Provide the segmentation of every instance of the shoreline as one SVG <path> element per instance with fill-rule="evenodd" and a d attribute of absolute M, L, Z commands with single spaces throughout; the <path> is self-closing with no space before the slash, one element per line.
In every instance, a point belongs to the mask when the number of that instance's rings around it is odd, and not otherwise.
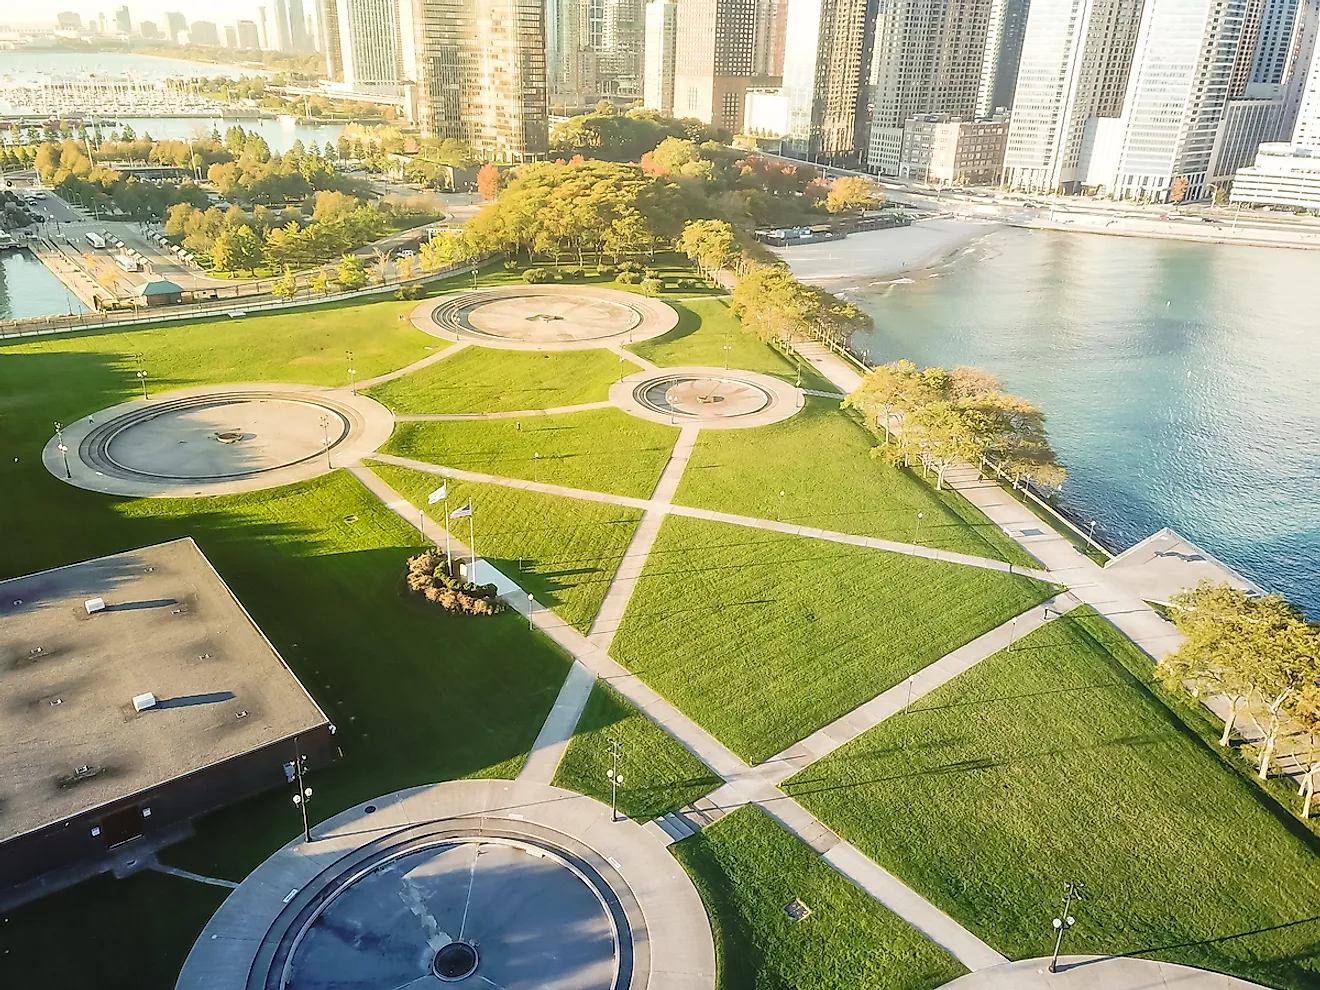
<path fill-rule="evenodd" d="M 776 249 L 775 253 L 788 265 L 795 276 L 804 282 L 834 291 L 864 291 L 910 281 L 909 275 L 942 267 L 981 239 L 1006 226 L 998 220 L 953 219 L 945 217 L 919 221 L 909 226 L 851 234 L 843 240 Z"/>
<path fill-rule="evenodd" d="M 1203 225 L 1199 222 L 1148 219 L 1128 217 L 1107 217 L 1102 214 L 1074 213 L 1057 210 L 1069 219 L 1038 218 L 1028 219 L 1004 219 L 1000 225 L 1023 229 L 1177 241 L 1235 246 L 1314 250 L 1320 250 L 1320 230 L 1248 227 L 1234 228 L 1221 222 Z"/>

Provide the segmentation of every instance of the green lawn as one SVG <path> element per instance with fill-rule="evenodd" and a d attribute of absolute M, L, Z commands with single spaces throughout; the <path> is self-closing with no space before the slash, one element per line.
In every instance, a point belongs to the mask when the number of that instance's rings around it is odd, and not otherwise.
<path fill-rule="evenodd" d="M 611 654 L 743 758 L 753 763 L 766 759 L 953 650 L 1053 594 L 1048 585 L 1004 573 L 672 515 L 666 519 L 613 642 Z"/>
<path fill-rule="evenodd" d="M 620 773 L 626 785 L 618 793 L 619 812 L 637 821 L 646 822 L 683 807 L 720 786 L 723 780 L 700 760 L 607 684 L 597 682 L 553 781 L 554 785 L 592 796 L 608 804 L 611 798 L 607 772 L 612 766 L 610 741 L 621 743 Z"/>
<path fill-rule="evenodd" d="M 700 435 L 677 492 L 675 503 L 791 522 L 846 533 L 877 537 L 1003 560 L 1032 567 L 1039 564 L 960 495 L 949 489 L 938 492 L 914 473 L 889 466 L 869 454 L 875 440 L 853 414 L 824 399 L 809 397 L 805 408 L 795 416 L 772 426 L 743 430 L 706 430 Z"/>
<path fill-rule="evenodd" d="M 0 986 L 17 990 L 84 990 L 93 983 L 99 990 L 142 990 L 146 988 L 173 988 L 182 964 L 197 935 L 229 892 L 221 888 L 146 870 L 120 881 L 108 873 L 5 914 L 0 925 Z"/>
<path fill-rule="evenodd" d="M 399 414 L 485 413 L 547 408 L 607 400 L 610 386 L 620 378 L 621 362 L 615 354 L 605 350 L 538 352 L 499 350 L 471 346 L 450 357 L 408 375 L 372 387 L 365 392 Z M 641 369 L 630 362 L 622 362 L 623 376 Z"/>
<path fill-rule="evenodd" d="M 603 503 L 590 502 L 493 485 L 449 481 L 447 485 L 451 510 L 471 501 L 475 507 L 473 518 L 478 553 L 533 594 L 539 606 L 549 607 L 584 634 L 588 631 L 641 517 L 639 510 Z M 444 481 L 435 475 L 373 461 L 369 467 L 415 506 L 426 506 L 427 495 Z M 466 543 L 470 526 L 464 520 L 455 521 L 455 535 Z M 438 504 L 430 514 L 442 523 L 444 507 Z"/>
<path fill-rule="evenodd" d="M 317 821 L 359 801 L 402 787 L 467 775 L 516 773 L 560 687 L 569 661 L 516 614 L 482 620 L 447 615 L 404 594 L 403 560 L 416 550 L 416 534 L 343 471 L 304 484 L 241 496 L 176 500 L 126 500 L 78 490 L 47 474 L 39 455 L 56 419 L 66 422 L 134 395 L 134 350 L 143 351 L 154 387 L 264 378 L 338 384 L 344 368 L 342 344 L 353 342 L 358 372 L 381 371 L 410 359 L 415 331 L 388 322 L 364 325 L 360 313 L 384 312 L 387 303 L 360 308 L 358 321 L 301 330 L 295 316 L 281 316 L 287 339 L 244 321 L 68 337 L 0 347 L 0 483 L 5 519 L 0 548 L 0 578 L 191 535 L 338 727 L 344 758 L 315 774 L 312 814 Z M 205 912 L 166 919 L 133 916 L 129 899 L 106 928 L 114 937 L 82 939 L 78 952 L 46 955 L 40 973 L 25 973 L 14 986 L 68 985 L 90 973 L 126 973 L 143 956 L 182 959 Z M 300 822 L 282 790 L 245 803 L 200 821 L 198 838 L 166 853 L 169 862 L 236 880 L 297 832 Z M 40 905 L 11 914 L 11 924 L 41 929 L 50 915 Z M 156 979 L 155 963 L 134 987 L 172 987 L 174 972 Z M 60 903 L 101 903 L 91 887 L 83 885 Z"/>
<path fill-rule="evenodd" d="M 937 987 L 967 972 L 955 959 L 828 866 L 813 851 L 753 804 L 740 809 L 670 848 L 694 881 L 705 903 L 715 937 L 718 966 L 717 990 L 924 990 Z M 797 898 L 812 911 L 804 920 L 792 922 L 782 908 Z"/>
<path fill-rule="evenodd" d="M 925 698 L 903 717 L 890 719 L 789 780 L 786 789 L 831 827 L 1012 959 L 1047 955 L 1053 946 L 1048 920 L 1057 909 L 1060 884 L 1069 879 L 1088 884 L 1067 949 L 1072 952 L 1149 955 L 1284 987 L 1320 987 L 1320 860 L 1317 840 L 1222 762 L 1129 672 L 1150 662 L 1090 609 L 1078 609 L 1023 638 L 1011 652 L 998 653 Z"/>
<path fill-rule="evenodd" d="M 512 420 L 400 422 L 382 452 L 458 469 L 641 498 L 650 497 L 667 463 L 679 429 L 639 419 L 613 408 Z"/>

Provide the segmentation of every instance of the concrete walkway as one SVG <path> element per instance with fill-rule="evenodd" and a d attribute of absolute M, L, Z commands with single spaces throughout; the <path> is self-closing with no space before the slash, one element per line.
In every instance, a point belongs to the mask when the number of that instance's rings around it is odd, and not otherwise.
<path fill-rule="evenodd" d="M 426 357 L 404 367 L 372 378 L 357 381 L 354 386 L 354 390 L 368 388 L 381 383 L 398 379 L 449 357 L 468 346 L 467 342 L 459 342 L 440 349 Z"/>
<path fill-rule="evenodd" d="M 925 667 L 912 676 L 772 757 L 761 765 L 768 779 L 777 785 L 796 772 L 828 755 L 879 723 L 908 709 L 923 697 L 997 652 L 1012 648 L 1013 643 L 1076 606 L 1079 602 L 1070 594 L 1065 593 L 1013 618 Z"/>
<path fill-rule="evenodd" d="M 394 414 L 395 422 L 464 421 L 497 420 L 510 419 L 529 419 L 546 416 L 595 410 L 614 407 L 612 402 L 606 400 L 532 410 L 524 410 L 484 413 L 418 414 Z"/>
<path fill-rule="evenodd" d="M 762 771 L 749 765 L 552 611 L 539 608 L 529 616 L 531 623 L 568 653 L 578 665 L 608 684 L 729 783 L 711 795 L 709 801 L 725 812 L 752 802 L 761 806 L 791 832 L 818 852 L 836 869 L 939 944 L 972 970 L 1003 963 L 1006 959 L 930 903 L 832 833 L 800 805 L 783 794 Z M 529 758 L 528 780 L 552 776 L 572 731 L 566 728 L 574 699 L 581 697 L 581 686 L 570 689 L 567 681 L 534 747 L 535 763 Z M 360 463 L 348 469 L 391 510 L 438 545 L 444 537 L 443 530 Z M 514 609 L 527 616 L 529 604 L 527 595 L 514 593 L 505 598 Z M 450 534 L 456 551 L 467 554 L 468 549 Z M 666 835 L 659 827 L 652 830 L 658 838 Z"/>
<path fill-rule="evenodd" d="M 884 539 L 837 532 L 786 522 L 758 518 L 674 504 L 659 499 L 660 489 L 649 500 L 458 469 L 383 453 L 372 453 L 368 459 L 453 479 L 501 486 L 590 501 L 619 505 L 650 512 L 657 512 L 700 519 L 831 542 L 879 550 L 1061 583 L 1056 575 L 1043 570 L 1028 568 L 998 560 Z"/>
<path fill-rule="evenodd" d="M 584 710 L 595 682 L 595 676 L 580 663 L 574 662 L 551 710 L 536 739 L 518 778 L 547 784 L 551 783 Z"/>
<path fill-rule="evenodd" d="M 1060 959 L 1057 973 L 1048 973 L 1048 958 L 1040 958 L 1013 962 L 972 973 L 945 984 L 945 990 L 1254 990 L 1260 990 L 1260 985 L 1225 975 L 1159 961 L 1131 957 L 1065 956 Z"/>

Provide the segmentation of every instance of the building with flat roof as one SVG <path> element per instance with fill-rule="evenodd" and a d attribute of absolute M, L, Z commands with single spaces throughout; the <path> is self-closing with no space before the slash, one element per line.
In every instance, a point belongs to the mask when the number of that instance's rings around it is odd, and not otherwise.
<path fill-rule="evenodd" d="M 332 729 L 323 713 L 190 537 L 3 581 L 0 587 L 0 753 L 0 889 L 79 861 L 104 856 L 107 850 L 288 782 L 298 755 L 311 767 L 329 760 Z"/>
<path fill-rule="evenodd" d="M 651 0 L 645 7 L 645 25 L 643 106 L 671 116 L 674 108 L 674 86 L 677 10 L 677 4 L 669 0 Z"/>
<path fill-rule="evenodd" d="M 905 121 L 898 177 L 912 181 L 944 186 L 993 185 L 1000 180 L 1010 121 L 1005 114 L 979 120 L 963 120 L 948 114 L 922 114 Z"/>

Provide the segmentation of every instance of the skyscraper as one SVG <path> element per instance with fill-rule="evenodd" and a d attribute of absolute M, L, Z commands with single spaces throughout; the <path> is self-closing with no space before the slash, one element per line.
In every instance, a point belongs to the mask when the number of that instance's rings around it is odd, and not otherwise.
<path fill-rule="evenodd" d="M 1036 0 L 1030 8 L 1014 96 L 1005 163 L 1004 183 L 1012 188 L 1041 192 L 1078 192 L 1087 176 L 1082 154 L 1090 120 L 1091 147 L 1105 120 L 1117 121 L 1121 113 L 1140 21 L 1143 0 Z"/>
<path fill-rule="evenodd" d="M 185 16 L 179 12 L 167 12 L 165 15 L 165 21 L 166 33 L 171 41 L 177 43 L 181 33 L 187 30 L 187 22 Z"/>
<path fill-rule="evenodd" d="M 304 12 L 303 0 L 287 0 L 287 13 L 289 25 L 289 36 L 291 49 L 302 52 L 309 52 L 314 49 L 307 28 L 307 18 Z"/>
<path fill-rule="evenodd" d="M 236 25 L 224 25 L 224 44 L 226 48 L 236 49 L 239 47 L 237 29 Z"/>
<path fill-rule="evenodd" d="M 270 33 L 266 6 L 258 6 L 258 18 L 257 22 L 259 31 L 259 44 L 261 49 L 266 50 L 270 50 Z"/>
<path fill-rule="evenodd" d="M 745 96 L 748 89 L 775 85 L 780 81 L 770 75 L 770 46 L 768 40 L 758 40 L 772 31 L 765 12 L 768 0 L 679 0 L 676 16 L 674 72 L 674 115 L 682 117 L 693 117 L 735 133 L 742 129 Z"/>
<path fill-rule="evenodd" d="M 1293 145 L 1320 152 L 1320 45 L 1313 44 L 1310 58 L 1305 68 L 1306 83 L 1302 88 L 1302 95 L 1292 139 Z"/>
<path fill-rule="evenodd" d="M 601 98 L 617 97 L 630 98 L 642 95 L 644 32 L 643 0 L 546 0 L 544 22 L 547 74 L 551 102 L 568 106 L 590 105 Z"/>
<path fill-rule="evenodd" d="M 1030 5 L 1030 0 L 994 0 L 991 9 L 990 19 L 984 53 L 976 110 L 978 116 L 985 117 L 996 111 L 1011 108 L 1017 80 Z"/>
<path fill-rule="evenodd" d="M 116 32 L 124 34 L 131 34 L 132 27 L 129 9 L 127 6 L 121 6 L 116 11 L 114 17 Z"/>
<path fill-rule="evenodd" d="M 1320 33 L 1320 0 L 1301 0 L 1295 19 L 1287 61 L 1282 80 L 1284 105 L 1281 119 L 1280 140 L 1288 140 L 1292 135 L 1299 117 L 1301 103 L 1308 80 L 1314 77 L 1313 59 L 1320 48 L 1316 40 Z"/>
<path fill-rule="evenodd" d="M 651 0 L 646 6 L 645 58 L 643 96 L 643 106 L 667 115 L 672 115 L 674 104 L 674 67 L 676 35 L 677 5 L 671 0 Z"/>
<path fill-rule="evenodd" d="M 1114 178 L 1107 190 L 1113 195 L 1161 201 L 1198 198 L 1203 194 L 1217 130 L 1229 102 L 1244 26 L 1248 24 L 1248 0 L 1147 0 L 1124 103 L 1121 143 Z"/>
<path fill-rule="evenodd" d="M 402 58 L 400 49 L 399 10 L 396 0 L 337 0 L 337 23 L 341 49 L 343 81 L 351 87 L 397 86 L 401 79 Z"/>
<path fill-rule="evenodd" d="M 344 74 L 341 43 L 341 34 L 339 26 L 337 0 L 318 0 L 318 17 L 320 25 L 320 39 L 323 52 L 326 58 L 326 70 L 328 78 L 334 81 L 342 81 Z"/>
<path fill-rule="evenodd" d="M 548 149 L 545 24 L 544 0 L 413 0 L 411 15 L 416 56 L 419 122 L 424 135 L 464 141 L 481 157 L 505 161 L 522 161 L 542 158 Z"/>
<path fill-rule="evenodd" d="M 905 121 L 917 114 L 938 113 L 968 119 L 975 115 L 980 105 L 991 104 L 999 53 L 989 47 L 992 37 L 997 45 L 1002 37 L 1009 5 L 1003 0 L 879 0 L 873 48 L 865 89 L 869 108 L 868 163 L 883 173 L 897 175 Z"/>
<path fill-rule="evenodd" d="M 1287 67 L 1294 31 L 1298 24 L 1299 0 L 1265 0 L 1261 14 L 1257 43 L 1252 54 L 1250 78 L 1251 83 L 1282 84 Z"/>
<path fill-rule="evenodd" d="M 220 37 L 218 28 L 215 22 L 193 21 L 188 34 L 190 43 L 203 46 L 216 47 L 220 46 Z"/>
<path fill-rule="evenodd" d="M 273 38 L 275 49 L 282 52 L 291 50 L 293 46 L 291 41 L 287 0 L 274 0 L 273 12 L 275 33 Z"/>
<path fill-rule="evenodd" d="M 240 49 L 254 50 L 260 48 L 259 36 L 256 23 L 250 20 L 239 20 L 237 24 L 237 42 Z"/>

